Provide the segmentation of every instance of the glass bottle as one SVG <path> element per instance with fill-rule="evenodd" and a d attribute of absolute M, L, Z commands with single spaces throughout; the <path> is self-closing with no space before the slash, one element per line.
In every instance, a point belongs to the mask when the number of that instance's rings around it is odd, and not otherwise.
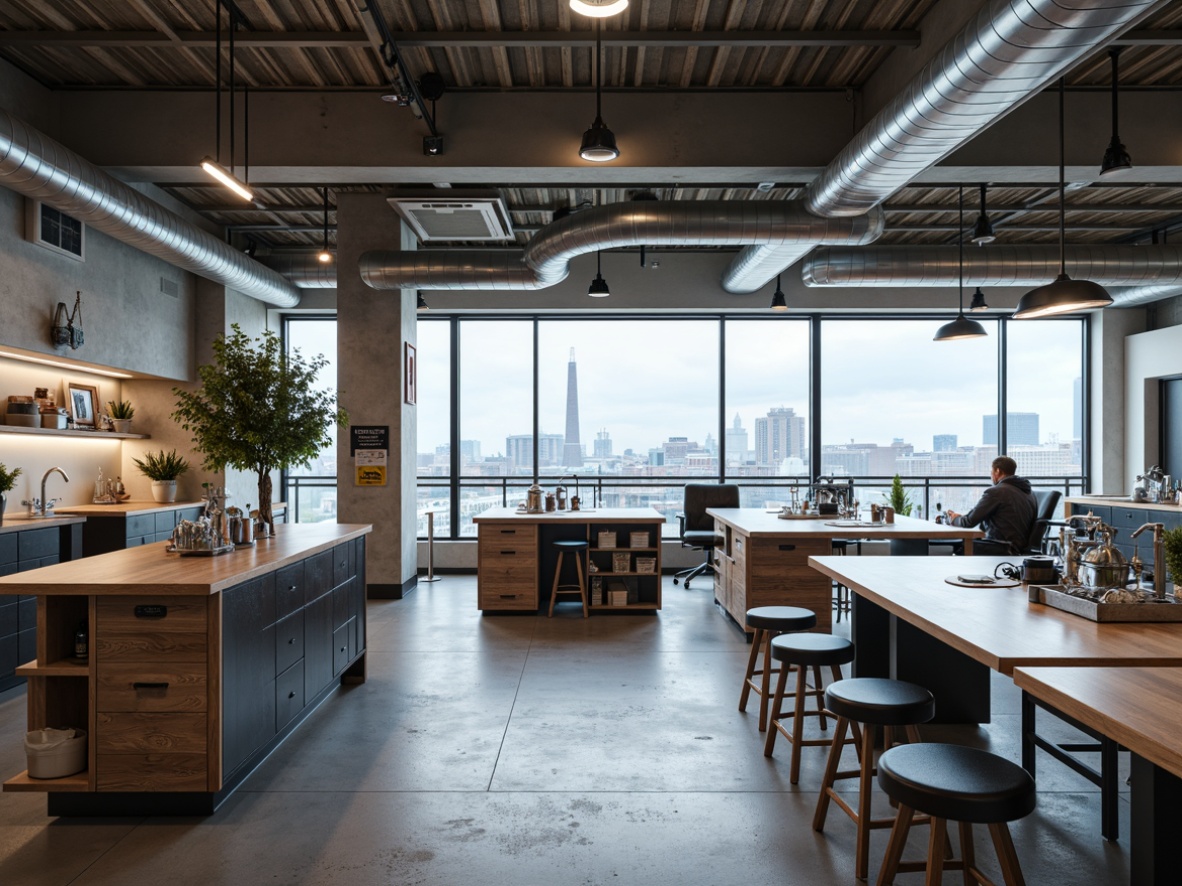
<path fill-rule="evenodd" d="M 88 639 L 88 622 L 84 619 L 79 622 L 78 627 L 74 634 L 74 658 L 78 660 L 87 660 L 89 652 L 88 649 L 89 644 Z"/>

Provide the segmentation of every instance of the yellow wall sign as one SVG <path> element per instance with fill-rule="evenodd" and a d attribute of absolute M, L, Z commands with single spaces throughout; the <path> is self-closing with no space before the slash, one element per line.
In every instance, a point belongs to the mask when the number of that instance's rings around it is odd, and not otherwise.
<path fill-rule="evenodd" d="M 383 465 L 358 465 L 356 468 L 356 486 L 385 486 L 387 483 L 387 468 Z"/>

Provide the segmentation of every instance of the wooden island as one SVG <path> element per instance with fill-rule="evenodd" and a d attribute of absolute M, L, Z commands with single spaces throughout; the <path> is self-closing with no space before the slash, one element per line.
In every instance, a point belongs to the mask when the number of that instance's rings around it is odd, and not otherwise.
<path fill-rule="evenodd" d="M 35 595 L 37 603 L 37 658 L 16 670 L 28 680 L 28 729 L 80 727 L 88 734 L 86 770 L 58 779 L 36 779 L 23 772 L 4 782 L 5 791 L 46 792 L 50 815 L 208 814 L 214 811 L 249 773 L 341 683 L 365 681 L 365 538 L 370 525 L 321 524 L 277 525 L 276 536 L 219 556 L 181 556 L 156 543 L 0 578 L 0 593 Z M 82 624 L 90 637 L 88 658 L 74 658 L 74 635 Z"/>

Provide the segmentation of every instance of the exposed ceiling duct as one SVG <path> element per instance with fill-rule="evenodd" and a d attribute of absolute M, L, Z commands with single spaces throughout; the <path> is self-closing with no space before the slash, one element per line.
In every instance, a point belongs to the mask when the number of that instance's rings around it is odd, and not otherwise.
<path fill-rule="evenodd" d="M 29 198 L 36 199 L 138 249 L 260 301 L 280 307 L 294 307 L 300 300 L 299 291 L 285 278 L 214 236 L 201 230 L 22 121 L 0 109 L 0 184 Z"/>
<path fill-rule="evenodd" d="M 857 215 L 874 207 L 1052 82 L 1068 68 L 1164 2 L 1158 0 L 994 0 L 983 7 L 960 33 L 938 52 L 919 75 L 892 100 L 852 140 L 807 189 L 804 201 L 811 212 L 825 216 Z"/>
<path fill-rule="evenodd" d="M 1182 283 L 1174 283 L 1158 285 L 1148 285 L 1126 289 L 1109 291 L 1114 301 L 1109 307 L 1116 308 L 1125 308 L 1138 307 L 1168 298 L 1182 295 Z"/>
<path fill-rule="evenodd" d="M 606 249 L 637 246 L 728 246 L 764 244 L 797 249 L 802 253 L 819 244 L 860 244 L 873 242 L 882 233 L 883 221 L 881 210 L 846 219 L 821 219 L 807 212 L 799 202 L 676 201 L 672 202 L 630 201 L 590 209 L 558 219 L 540 230 L 522 252 L 410 253 L 379 251 L 363 254 L 359 265 L 364 282 L 376 289 L 420 288 L 441 289 L 521 290 L 546 288 L 562 281 L 569 272 L 569 262 L 577 256 Z"/>
<path fill-rule="evenodd" d="M 801 268 L 804 285 L 815 287 L 954 287 L 960 279 L 957 246 L 874 246 L 862 248 L 819 248 L 807 257 Z M 1182 246 L 1160 245 L 1145 246 L 1097 244 L 1066 246 L 1065 255 L 1070 274 L 1107 286 L 1182 285 Z M 964 283 L 977 286 L 1039 286 L 1055 278 L 1059 272 L 1059 247 L 1050 245 L 1022 246 L 993 245 L 964 251 Z"/>
<path fill-rule="evenodd" d="M 304 289 L 331 289 L 337 287 L 337 271 L 336 262 L 324 262 L 319 259 L 319 252 L 301 252 L 299 253 L 276 253 L 260 258 L 261 262 L 271 269 L 280 274 L 295 286 Z"/>

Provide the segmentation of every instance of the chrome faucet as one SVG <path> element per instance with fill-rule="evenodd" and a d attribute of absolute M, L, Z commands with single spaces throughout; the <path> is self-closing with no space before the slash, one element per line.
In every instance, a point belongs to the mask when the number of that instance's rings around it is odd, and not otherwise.
<path fill-rule="evenodd" d="M 1145 523 L 1133 532 L 1129 538 L 1135 538 L 1146 529 L 1153 529 L 1154 595 L 1162 600 L 1165 596 L 1166 570 L 1163 533 L 1165 528 L 1163 523 Z"/>
<path fill-rule="evenodd" d="M 48 517 L 53 516 L 53 506 L 60 500 L 56 499 L 47 499 L 46 486 L 48 478 L 54 472 L 59 473 L 68 484 L 69 478 L 62 468 L 55 466 L 46 471 L 41 482 L 41 497 L 30 500 L 22 500 L 22 505 L 29 507 L 31 516 L 40 517 Z"/>

